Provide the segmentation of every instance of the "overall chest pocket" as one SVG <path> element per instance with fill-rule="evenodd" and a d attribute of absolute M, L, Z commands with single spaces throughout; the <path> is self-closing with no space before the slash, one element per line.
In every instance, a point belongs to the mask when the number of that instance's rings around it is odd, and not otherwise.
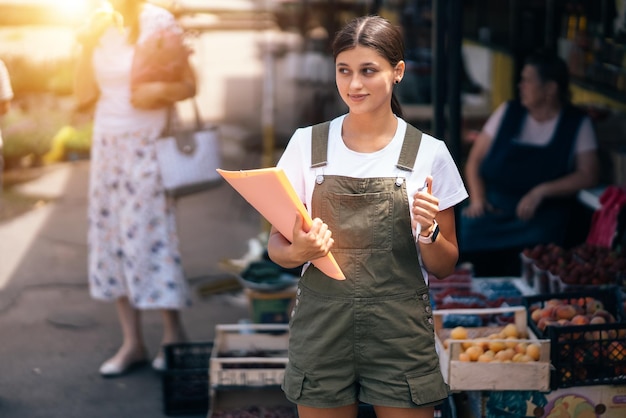
<path fill-rule="evenodd" d="M 350 194 L 327 192 L 323 193 L 322 214 L 321 218 L 328 224 L 335 241 L 332 251 L 351 250 L 359 250 L 365 252 L 391 251 L 392 247 L 393 215 L 393 194 L 389 192 Z"/>

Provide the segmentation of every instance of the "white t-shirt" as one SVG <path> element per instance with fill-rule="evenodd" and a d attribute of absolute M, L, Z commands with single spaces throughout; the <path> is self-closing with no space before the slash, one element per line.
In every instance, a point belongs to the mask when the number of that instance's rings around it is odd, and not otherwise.
<path fill-rule="evenodd" d="M 154 129 L 157 133 L 163 129 L 165 122 L 166 109 L 147 110 L 134 108 L 130 102 L 130 83 L 131 69 L 134 53 L 134 46 L 127 42 L 128 30 L 111 27 L 102 35 L 99 41 L 99 45 L 93 52 L 93 62 L 96 79 L 100 88 L 100 96 L 95 113 L 95 129 L 118 133 L 133 130 Z M 182 31 L 172 14 L 165 9 L 146 3 L 140 16 L 140 23 L 141 31 L 137 42 L 141 43 L 150 35 L 161 29 L 169 29 L 173 31 Z"/>
<path fill-rule="evenodd" d="M 540 122 L 536 120 L 529 114 L 525 120 L 518 140 L 523 143 L 538 145 L 546 145 L 552 137 L 562 112 L 554 118 L 546 121 Z M 575 144 L 576 154 L 597 149 L 597 142 L 594 130 L 590 118 L 586 117 L 581 122 Z M 483 132 L 493 141 L 501 124 L 503 118 L 509 102 L 505 102 L 499 106 L 486 122 L 483 128 Z"/>
<path fill-rule="evenodd" d="M 13 92 L 10 80 L 10 77 L 4 62 L 0 60 L 0 102 L 9 101 L 13 99 Z M 0 130 L 0 147 L 2 147 L 2 134 Z"/>
<path fill-rule="evenodd" d="M 396 168 L 407 126 L 406 122 L 399 118 L 396 132 L 390 143 L 381 150 L 371 153 L 361 153 L 350 150 L 343 142 L 341 135 L 343 121 L 346 114 L 331 121 L 329 131 L 327 165 L 317 168 L 311 168 L 311 127 L 300 128 L 294 133 L 276 167 L 283 168 L 301 201 L 304 202 L 310 215 L 312 195 L 317 175 L 336 175 L 356 178 L 395 177 L 401 176 L 405 178 L 409 203 L 407 211 L 412 207 L 413 197 L 419 187 L 423 186 L 427 175 L 433 176 L 432 193 L 439 198 L 439 211 L 444 210 L 459 203 L 468 197 L 468 193 L 464 185 L 458 169 L 444 142 L 424 133 L 422 135 L 419 149 L 412 172 Z M 428 274 L 419 258 L 424 279 L 428 284 Z"/>
<path fill-rule="evenodd" d="M 432 193 L 439 198 L 439 209 L 443 210 L 453 206 L 464 200 L 468 195 L 457 167 L 444 142 L 427 134 L 423 133 L 413 171 L 409 172 L 396 167 L 402 146 L 407 125 L 405 121 L 399 118 L 397 130 L 391 142 L 381 150 L 371 153 L 361 153 L 353 151 L 346 147 L 340 135 L 345 114 L 331 121 L 328 144 L 327 165 L 319 168 L 311 168 L 311 127 L 300 128 L 294 133 L 277 165 L 283 169 L 310 213 L 312 195 L 317 174 L 346 176 L 355 178 L 394 177 L 402 176 L 406 181 L 409 204 L 408 211 L 412 204 L 413 196 L 419 188 L 423 186 L 427 175 L 433 176 Z"/>

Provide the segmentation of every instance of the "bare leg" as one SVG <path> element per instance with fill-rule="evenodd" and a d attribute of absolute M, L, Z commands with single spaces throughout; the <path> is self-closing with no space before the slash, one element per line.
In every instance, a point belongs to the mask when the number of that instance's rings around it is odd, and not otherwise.
<path fill-rule="evenodd" d="M 128 367 L 128 366 L 146 359 L 146 351 L 141 330 L 141 316 L 140 311 L 134 308 L 125 296 L 116 300 L 116 308 L 122 331 L 123 340 L 122 344 L 117 353 L 103 364 L 100 371 L 103 375 L 113 375 L 123 373 Z"/>
<path fill-rule="evenodd" d="M 181 318 L 179 310 L 163 310 L 162 313 L 164 328 L 163 336 L 161 344 L 163 345 L 171 343 L 183 342 L 187 341 L 187 336 Z"/>
<path fill-rule="evenodd" d="M 160 371 L 165 369 L 164 353 L 162 347 L 167 344 L 187 341 L 187 336 L 178 310 L 162 310 L 163 325 L 164 327 L 163 336 L 161 342 L 161 347 L 152 363 L 153 368 Z"/>
<path fill-rule="evenodd" d="M 390 407 L 374 406 L 374 408 L 377 418 L 434 418 L 434 407 L 416 408 L 400 408 Z"/>
<path fill-rule="evenodd" d="M 301 418 L 356 418 L 358 413 L 358 404 L 355 404 L 337 408 L 315 408 L 299 405 L 298 406 L 298 417 Z"/>

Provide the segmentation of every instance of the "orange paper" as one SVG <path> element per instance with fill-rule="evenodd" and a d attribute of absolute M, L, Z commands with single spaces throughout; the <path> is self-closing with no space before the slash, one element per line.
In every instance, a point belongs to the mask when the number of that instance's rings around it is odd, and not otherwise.
<path fill-rule="evenodd" d="M 293 227 L 295 220 L 295 213 L 299 213 L 303 217 L 305 228 L 310 228 L 312 224 L 312 219 L 290 183 L 282 168 L 273 167 L 260 169 L 232 171 L 217 169 L 218 173 L 271 224 L 286 238 L 291 242 L 293 238 Z M 344 275 L 330 251 L 325 257 L 310 261 L 325 274 L 337 280 L 346 280 Z"/>

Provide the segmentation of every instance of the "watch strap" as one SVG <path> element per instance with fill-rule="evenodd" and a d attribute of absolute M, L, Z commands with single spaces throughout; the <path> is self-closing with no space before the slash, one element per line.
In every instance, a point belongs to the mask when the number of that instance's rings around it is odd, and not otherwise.
<path fill-rule="evenodd" d="M 419 235 L 418 237 L 418 241 L 425 244 L 430 244 L 435 242 L 439 233 L 439 227 L 438 222 L 434 221 L 433 225 L 434 225 L 429 235 L 425 236 Z"/>

